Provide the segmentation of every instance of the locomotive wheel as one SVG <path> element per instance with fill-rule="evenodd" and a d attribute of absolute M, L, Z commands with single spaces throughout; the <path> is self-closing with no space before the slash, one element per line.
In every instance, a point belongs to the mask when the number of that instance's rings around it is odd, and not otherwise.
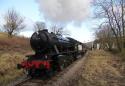
<path fill-rule="evenodd" d="M 62 70 L 68 66 L 69 65 L 67 57 L 68 56 L 62 55 L 57 57 L 59 58 L 58 61 L 60 69 L 61 70 Z"/>
<path fill-rule="evenodd" d="M 45 71 L 46 75 L 47 78 L 51 78 L 54 74 L 54 72 L 51 68 L 50 70 L 47 70 Z"/>
<path fill-rule="evenodd" d="M 65 61 L 63 60 L 59 60 L 60 71 L 61 69 L 62 71 L 65 67 Z"/>
<path fill-rule="evenodd" d="M 51 70 L 43 69 L 27 69 L 29 70 L 24 70 L 24 72 L 28 77 L 37 78 L 47 79 L 53 76 L 54 74 L 54 72 L 50 69 Z"/>
<path fill-rule="evenodd" d="M 25 69 L 27 70 L 23 70 L 23 73 L 27 75 L 29 77 L 33 77 L 33 73 L 32 69 Z"/>

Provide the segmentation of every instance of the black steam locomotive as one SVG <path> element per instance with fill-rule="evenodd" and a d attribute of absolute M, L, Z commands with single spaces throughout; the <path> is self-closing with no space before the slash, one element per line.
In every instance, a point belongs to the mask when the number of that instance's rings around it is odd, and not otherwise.
<path fill-rule="evenodd" d="M 54 72 L 60 71 L 62 70 L 70 64 L 77 59 L 78 56 L 83 55 L 86 51 L 85 45 L 82 43 L 72 38 L 68 37 L 66 38 L 55 35 L 53 32 L 49 33 L 48 30 L 45 29 L 34 33 L 33 34 L 31 37 L 30 42 L 32 48 L 35 52 L 35 54 L 33 55 L 27 55 L 27 60 L 24 61 L 20 64 L 18 64 L 18 68 L 22 68 L 25 69 L 28 75 L 33 77 L 34 76 L 40 76 L 45 75 L 49 76 Z"/>

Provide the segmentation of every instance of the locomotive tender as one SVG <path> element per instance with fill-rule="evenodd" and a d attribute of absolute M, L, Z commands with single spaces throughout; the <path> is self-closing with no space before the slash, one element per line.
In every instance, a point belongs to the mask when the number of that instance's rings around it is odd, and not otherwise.
<path fill-rule="evenodd" d="M 66 38 L 55 35 L 53 32 L 49 33 L 47 29 L 42 30 L 37 32 L 34 32 L 30 39 L 30 43 L 31 47 L 35 52 L 35 54 L 33 55 L 27 55 L 27 60 L 26 60 L 16 66 L 20 69 L 21 68 L 22 68 L 27 71 L 27 75 L 34 77 L 35 76 L 40 76 L 44 75 L 51 76 L 51 75 L 53 72 L 62 70 L 74 61 L 76 60 L 79 55 L 84 55 L 84 54 L 86 51 L 85 45 L 82 43 L 72 38 L 68 37 L 66 37 Z"/>

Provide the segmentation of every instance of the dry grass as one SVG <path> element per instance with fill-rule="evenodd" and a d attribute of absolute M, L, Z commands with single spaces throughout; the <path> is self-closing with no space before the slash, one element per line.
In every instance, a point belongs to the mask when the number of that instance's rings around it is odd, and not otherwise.
<path fill-rule="evenodd" d="M 6 33 L 0 33 L 0 86 L 6 85 L 7 84 L 13 80 L 23 75 L 23 74 L 22 70 L 18 70 L 16 67 L 16 65 L 22 61 L 25 57 L 26 53 L 32 52 L 31 51 L 29 40 L 28 38 L 20 37 L 15 37 L 17 36 L 10 38 L 9 39 Z"/>
<path fill-rule="evenodd" d="M 24 59 L 24 55 L 18 54 L 20 53 L 15 53 L 11 54 L 5 53 L 6 54 L 1 54 L 0 59 L 0 85 L 6 85 L 7 84 L 18 77 L 22 76 L 23 74 L 22 70 L 18 70 L 16 67 L 17 63 L 19 63 Z"/>
<path fill-rule="evenodd" d="M 124 62 L 125 60 L 125 48 L 122 50 L 123 51 L 117 54 L 121 57 Z"/>
<path fill-rule="evenodd" d="M 118 57 L 111 55 L 111 54 L 104 51 L 91 51 L 93 52 L 89 52 L 89 55 L 85 62 L 85 64 L 83 70 L 82 78 L 79 81 L 79 86 L 124 86 L 125 84 L 125 78 L 124 73 L 125 73 L 124 69 L 125 71 L 125 66 L 123 62 L 122 64 L 122 62 Z"/>

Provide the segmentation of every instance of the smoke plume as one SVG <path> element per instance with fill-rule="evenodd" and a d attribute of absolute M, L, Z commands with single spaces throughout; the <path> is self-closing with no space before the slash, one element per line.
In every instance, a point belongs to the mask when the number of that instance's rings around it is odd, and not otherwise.
<path fill-rule="evenodd" d="M 62 22 L 64 23 L 69 22 L 73 22 L 71 21 L 76 22 L 80 22 L 87 18 L 90 13 L 90 8 L 89 10 L 90 4 L 90 0 L 36 0 L 39 5 L 40 9 L 40 10 L 43 14 L 45 19 L 56 22 Z"/>

